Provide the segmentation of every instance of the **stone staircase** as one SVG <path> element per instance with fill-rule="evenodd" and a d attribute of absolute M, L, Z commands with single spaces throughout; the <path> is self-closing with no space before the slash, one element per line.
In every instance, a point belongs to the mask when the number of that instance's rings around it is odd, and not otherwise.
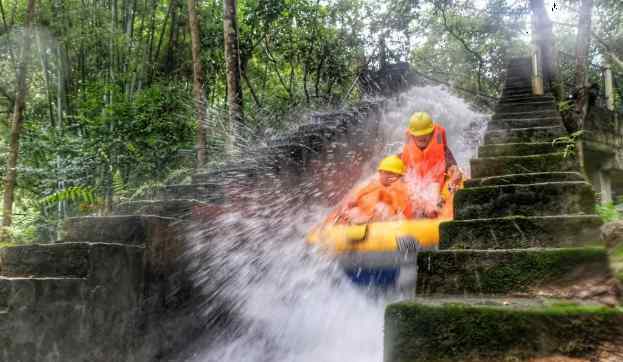
<path fill-rule="evenodd" d="M 479 151 L 479 157 L 471 161 L 472 178 L 455 197 L 455 220 L 441 225 L 441 251 L 419 254 L 417 299 L 388 306 L 385 318 L 385 361 L 531 361 L 535 358 L 563 355 L 586 358 L 581 360 L 615 361 L 622 356 L 610 348 L 623 340 L 623 314 L 620 309 L 603 306 L 618 304 L 619 290 L 610 270 L 607 252 L 599 243 L 601 220 L 595 213 L 595 195 L 583 174 L 580 162 L 572 156 L 566 158 L 561 150 L 552 145 L 552 140 L 566 133 L 552 95 L 532 96 L 529 59 L 513 59 L 509 65 L 506 84 Z"/>

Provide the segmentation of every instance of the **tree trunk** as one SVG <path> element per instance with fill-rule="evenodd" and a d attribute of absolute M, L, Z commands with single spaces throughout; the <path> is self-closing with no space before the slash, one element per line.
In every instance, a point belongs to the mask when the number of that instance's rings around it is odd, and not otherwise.
<path fill-rule="evenodd" d="M 171 74 L 174 72 L 176 65 L 176 59 L 178 43 L 178 31 L 181 25 L 182 20 L 179 12 L 182 4 L 181 2 L 176 2 L 176 5 L 173 9 L 171 19 L 171 23 L 168 47 L 164 65 L 163 70 L 165 74 Z"/>
<path fill-rule="evenodd" d="M 201 58 L 200 48 L 201 48 L 199 24 L 199 20 L 197 14 L 194 0 L 187 0 L 189 19 L 189 26 L 191 35 L 193 71 L 193 91 L 195 103 L 197 120 L 196 146 L 197 152 L 197 167 L 202 167 L 206 161 L 206 131 L 205 126 L 206 108 L 206 100 L 203 88 L 204 80 L 204 73 Z"/>
<path fill-rule="evenodd" d="M 237 24 L 236 13 L 236 0 L 224 0 L 224 43 L 227 78 L 227 98 L 230 127 L 230 137 L 228 147 L 229 151 L 233 151 L 233 146 L 238 134 L 238 129 L 243 120 L 243 97 L 241 85 L 241 74 Z"/>
<path fill-rule="evenodd" d="M 576 65 L 575 69 L 576 83 L 576 111 L 579 117 L 579 129 L 583 128 L 584 121 L 588 112 L 588 99 L 589 97 L 587 84 L 588 76 L 588 67 L 589 61 L 588 56 L 590 51 L 591 35 L 591 20 L 593 4 L 593 0 L 582 0 L 579 8 L 578 29 L 576 44 Z"/>
<path fill-rule="evenodd" d="M 9 148 L 9 153 L 7 163 L 7 172 L 5 182 L 3 205 L 2 233 L 0 238 L 7 238 L 7 228 L 12 225 L 14 194 L 17 172 L 16 168 L 19 152 L 19 141 L 23 123 L 23 119 L 25 108 L 25 102 L 27 95 L 27 82 L 28 60 L 30 53 L 30 47 L 31 43 L 30 38 L 33 30 L 32 23 L 34 18 L 35 6 L 35 0 L 28 0 L 27 14 L 25 20 L 25 32 L 24 39 L 20 61 L 17 71 L 17 86 L 11 128 Z"/>

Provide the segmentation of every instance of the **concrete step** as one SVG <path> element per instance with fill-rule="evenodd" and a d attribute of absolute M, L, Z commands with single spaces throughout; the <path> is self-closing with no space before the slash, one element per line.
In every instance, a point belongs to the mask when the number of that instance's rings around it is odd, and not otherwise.
<path fill-rule="evenodd" d="M 130 282 L 134 277 L 117 268 L 116 259 L 108 267 L 108 275 L 117 271 L 120 275 L 105 281 L 77 278 L 0 278 L 0 308 L 4 313 L 0 315 L 2 326 L 0 333 L 3 361 L 27 362 L 42 361 L 124 361 L 135 360 L 137 343 L 136 335 L 144 323 L 142 314 L 142 284 Z"/>
<path fill-rule="evenodd" d="M 499 144 L 483 145 L 479 147 L 478 154 L 480 158 L 490 158 L 504 156 L 532 156 L 536 155 L 556 153 L 560 152 L 557 147 L 552 144 L 552 142 L 542 142 L 538 143 L 517 143 Z"/>
<path fill-rule="evenodd" d="M 580 167 L 579 162 L 575 159 L 571 157 L 565 158 L 562 153 L 553 153 L 549 154 L 542 154 L 526 156 L 505 156 L 474 159 L 470 160 L 472 177 L 477 178 L 515 174 L 553 172 L 580 172 Z"/>
<path fill-rule="evenodd" d="M 559 126 L 551 126 L 537 127 L 493 130 L 487 131 L 484 138 L 484 143 L 488 145 L 493 144 L 525 143 L 551 142 L 555 139 L 563 135 L 567 134 L 566 129 L 561 125 Z"/>
<path fill-rule="evenodd" d="M 585 181 L 585 177 L 579 172 L 546 172 L 544 173 L 537 173 L 521 174 L 469 179 L 465 181 L 465 188 L 480 187 L 487 186 L 508 185 L 529 184 L 551 182 L 576 181 Z"/>
<path fill-rule="evenodd" d="M 551 111 L 557 111 L 556 105 L 552 102 L 548 101 L 539 101 L 537 102 L 532 102 L 510 103 L 499 103 L 495 108 L 495 113 L 509 113 L 528 112 Z"/>
<path fill-rule="evenodd" d="M 490 121 L 487 125 L 487 130 L 498 130 L 505 129 L 522 128 L 541 127 L 562 126 L 563 125 L 561 117 L 548 117 L 544 118 L 536 118 L 514 119 L 494 120 Z"/>
<path fill-rule="evenodd" d="M 594 213 L 595 197 L 591 184 L 585 181 L 554 182 L 534 184 L 502 185 L 462 189 L 455 194 L 454 201 L 455 220 L 480 219 L 513 216 L 542 216 L 565 215 L 588 215 Z"/>
<path fill-rule="evenodd" d="M 540 291 L 556 286 L 560 287 L 557 292 L 563 294 L 565 289 L 574 287 L 590 281 L 609 279 L 612 275 L 608 263 L 608 254 L 605 248 L 589 247 L 579 248 L 544 248 L 501 250 L 441 250 L 437 252 L 424 252 L 418 254 L 418 265 L 417 296 L 440 295 L 537 295 Z"/>
<path fill-rule="evenodd" d="M 121 216 L 128 215 L 149 215 L 180 219 L 187 219 L 191 217 L 193 208 L 206 205 L 206 203 L 192 199 L 173 199 L 169 200 L 150 200 L 132 201 L 119 204 L 114 209 L 114 213 Z"/>
<path fill-rule="evenodd" d="M 516 119 L 524 119 L 545 118 L 560 117 L 560 113 L 555 109 L 551 110 L 545 110 L 530 112 L 496 112 L 492 117 L 493 120 Z"/>
<path fill-rule="evenodd" d="M 63 229 L 65 242 L 83 242 L 110 243 L 132 245 L 141 245 L 153 243 L 157 244 L 169 240 L 175 240 L 177 235 L 181 232 L 177 227 L 179 220 L 172 218 L 167 218 L 156 216 L 134 215 L 126 215 L 124 216 L 98 216 L 76 217 L 70 218 L 65 221 Z"/>
<path fill-rule="evenodd" d="M 504 98 L 508 96 L 520 96 L 518 95 L 524 96 L 533 95 L 532 91 L 533 91 L 531 86 L 519 86 L 517 87 L 504 87 L 502 91 L 502 98 Z"/>
<path fill-rule="evenodd" d="M 22 245 L 0 248 L 0 276 L 7 277 L 51 277 L 58 278 L 63 277 L 84 278 L 88 275 L 89 269 L 89 254 L 90 248 L 88 243 L 62 243 L 60 244 L 42 244 Z"/>
<path fill-rule="evenodd" d="M 511 68 L 506 77 L 505 80 L 507 83 L 510 82 L 525 80 L 530 81 L 531 79 L 531 74 L 529 73 L 527 74 L 522 71 L 528 70 L 530 69 L 530 65 L 527 66 L 523 65 L 524 66 L 515 67 Z"/>
<path fill-rule="evenodd" d="M 78 310 L 84 307 L 89 296 L 88 294 L 89 286 L 87 279 L 78 277 L 8 277 L 2 276 L 0 279 L 0 310 L 4 311 L 13 312 L 20 310 L 26 311 L 34 309 L 45 310 L 52 312 L 59 313 L 58 308 L 64 306 L 75 308 Z M 67 315 L 60 315 L 59 318 L 67 318 Z"/>
<path fill-rule="evenodd" d="M 546 216 L 528 217 L 522 216 L 504 217 L 470 220 L 456 220 L 440 224 L 440 249 L 472 249 L 476 250 L 499 249 L 518 249 L 542 247 L 564 247 L 594 245 L 599 239 L 600 229 L 603 223 L 602 219 L 596 215 L 559 215 L 555 216 Z"/>
<path fill-rule="evenodd" d="M 623 337 L 623 310 L 578 300 L 534 299 L 519 298 L 447 297 L 418 298 L 388 305 L 385 313 L 384 362 L 409 361 L 414 362 L 469 361 L 552 361 L 614 361 L 620 358 L 600 358 L 604 351 L 596 346 L 616 346 Z"/>
<path fill-rule="evenodd" d="M 530 96 L 515 96 L 505 97 L 501 98 L 499 103 L 502 104 L 522 103 L 529 102 L 550 102 L 555 103 L 554 97 L 550 95 L 546 95 L 540 96 L 528 95 Z"/>
<path fill-rule="evenodd" d="M 223 184 L 215 183 L 201 183 L 198 184 L 167 185 L 159 190 L 156 199 L 166 200 L 185 199 L 192 199 L 205 202 L 216 203 L 223 202 L 224 199 Z"/>
<path fill-rule="evenodd" d="M 531 96 L 533 95 L 532 90 L 523 89 L 521 90 L 507 90 L 509 91 L 503 90 L 502 93 L 501 98 L 518 97 L 526 97 Z"/>
<path fill-rule="evenodd" d="M 268 167 L 265 163 L 261 164 L 259 163 L 260 159 L 246 162 L 242 162 L 238 164 L 225 166 L 211 171 L 200 170 L 192 176 L 191 184 L 220 184 L 222 185 L 234 182 L 244 182 L 247 180 L 254 180 L 260 173 L 266 173 Z M 273 155 L 271 152 L 263 150 L 262 159 L 272 159 Z M 282 148 L 294 148 L 302 150 L 305 149 L 303 145 L 289 145 Z M 279 147 L 274 146 L 273 149 L 278 149 Z"/>
<path fill-rule="evenodd" d="M 506 79 L 504 87 L 504 89 L 526 88 L 531 87 L 532 85 L 531 80 L 529 77 L 528 79 L 521 77 L 515 77 L 511 79 Z"/>
<path fill-rule="evenodd" d="M 530 80 L 531 78 L 531 65 L 517 65 L 519 66 L 514 66 L 507 69 L 506 80 L 508 81 L 523 80 L 527 79 Z"/>
<path fill-rule="evenodd" d="M 102 271 L 113 273 L 115 268 L 124 268 L 141 267 L 144 249 L 138 246 L 106 243 L 66 242 L 53 244 L 40 244 L 22 245 L 0 248 L 0 276 L 5 277 L 40 278 L 82 278 L 102 276 Z M 124 266 L 112 266 L 111 262 L 123 262 Z"/>
<path fill-rule="evenodd" d="M 512 64 L 514 65 L 510 65 L 507 69 L 507 77 L 513 79 L 530 77 L 531 75 L 531 64 Z"/>

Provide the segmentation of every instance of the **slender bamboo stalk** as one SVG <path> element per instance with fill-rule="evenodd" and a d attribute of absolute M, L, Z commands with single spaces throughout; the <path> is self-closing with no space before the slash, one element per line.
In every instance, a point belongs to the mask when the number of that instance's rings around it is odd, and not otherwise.
<path fill-rule="evenodd" d="M 196 112 L 197 120 L 196 143 L 197 155 L 196 153 L 198 167 L 204 166 L 206 162 L 206 130 L 205 126 L 206 108 L 206 100 L 203 88 L 204 80 L 204 75 L 203 66 L 201 60 L 200 45 L 200 38 L 199 19 L 196 10 L 195 0 L 187 0 L 187 4 L 189 17 L 189 26 L 191 35 L 193 71 L 193 89 Z"/>
<path fill-rule="evenodd" d="M 230 139 L 228 143 L 228 148 L 230 152 L 234 150 L 233 145 L 238 135 L 238 127 L 243 123 L 243 97 L 241 85 L 241 76 L 240 57 L 236 8 L 237 0 L 224 0 L 224 35 L 225 57 L 227 76 L 227 98 L 230 127 Z"/>
<path fill-rule="evenodd" d="M 0 239 L 4 239 L 8 238 L 8 229 L 12 224 L 13 208 L 15 187 L 17 175 L 17 164 L 19 152 L 19 146 L 20 136 L 23 124 L 27 93 L 28 89 L 27 84 L 28 60 L 30 53 L 31 40 L 30 40 L 33 29 L 32 24 L 34 20 L 35 10 L 35 0 L 28 0 L 27 11 L 25 22 L 24 42 L 21 51 L 17 75 L 17 87 L 13 115 L 11 124 L 11 128 L 9 148 L 9 153 L 7 161 L 7 172 L 5 180 L 5 184 L 3 202 L 3 210 L 2 231 L 0 234 Z"/>

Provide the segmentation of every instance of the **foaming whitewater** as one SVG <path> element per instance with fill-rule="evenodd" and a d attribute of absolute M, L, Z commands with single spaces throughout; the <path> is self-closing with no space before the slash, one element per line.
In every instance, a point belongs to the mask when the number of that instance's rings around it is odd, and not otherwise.
<path fill-rule="evenodd" d="M 199 315 L 206 322 L 206 334 L 182 358 L 189 361 L 202 362 L 236 362 L 240 361 L 277 362 L 342 362 L 346 361 L 377 362 L 382 360 L 383 307 L 400 296 L 356 287 L 345 276 L 335 262 L 304 244 L 305 234 L 328 213 L 321 198 L 315 206 L 300 198 L 301 194 L 316 192 L 310 181 L 294 185 L 286 180 L 276 180 L 270 185 L 257 187 L 242 210 L 234 203 L 226 205 L 224 212 L 204 223 L 194 225 L 188 234 L 188 265 L 201 296 Z M 427 111 L 446 128 L 450 145 L 461 167 L 466 170 L 485 125 L 487 116 L 472 110 L 462 101 L 443 88 L 430 86 L 412 89 L 389 103 L 384 115 L 376 147 L 381 150 L 368 164 L 367 178 L 374 173 L 373 165 L 385 155 L 398 152 L 405 137 L 404 130 L 407 119 L 414 111 Z"/>

